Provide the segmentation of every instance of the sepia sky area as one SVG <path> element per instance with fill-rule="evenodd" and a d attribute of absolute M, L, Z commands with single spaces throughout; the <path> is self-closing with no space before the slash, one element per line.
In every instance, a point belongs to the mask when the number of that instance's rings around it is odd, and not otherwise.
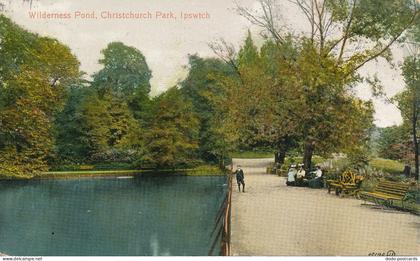
<path fill-rule="evenodd" d="M 258 39 L 258 28 L 252 27 L 250 23 L 236 13 L 234 9 L 235 5 L 231 0 L 94 0 L 87 1 L 81 0 L 33 0 L 31 8 L 27 0 L 0 0 L 5 6 L 6 13 L 13 21 L 31 31 L 42 35 L 56 38 L 70 47 L 81 63 L 81 69 L 90 75 L 101 68 L 98 62 L 101 56 L 100 52 L 109 42 L 118 41 L 137 48 L 144 54 L 153 74 L 151 82 L 153 96 L 174 85 L 186 76 L 188 61 L 188 54 L 198 54 L 203 57 L 215 56 L 207 45 L 213 41 L 222 38 L 238 47 L 245 37 L 249 28 Z M 369 63 L 360 71 L 362 75 L 377 74 L 384 84 L 386 93 L 391 97 L 403 88 L 404 83 L 397 65 L 401 62 L 405 51 L 397 46 L 393 48 L 396 66 L 393 70 L 385 62 L 380 60 Z M 374 100 L 375 108 L 375 125 L 382 127 L 390 126 L 401 123 L 400 112 L 393 105 L 385 103 L 379 100 Z M 306 28 L 305 19 L 290 2 L 283 0 L 279 2 L 280 15 L 290 29 L 299 32 Z M 356 89 L 357 95 L 364 99 L 371 99 L 369 87 L 361 83 Z M 251 8 L 257 8 L 257 2 L 253 0 L 241 0 L 238 4 Z M 122 14 L 127 14 L 131 12 L 139 17 L 132 19 L 121 18 Z M 54 13 L 55 17 L 44 17 L 49 13 Z"/>

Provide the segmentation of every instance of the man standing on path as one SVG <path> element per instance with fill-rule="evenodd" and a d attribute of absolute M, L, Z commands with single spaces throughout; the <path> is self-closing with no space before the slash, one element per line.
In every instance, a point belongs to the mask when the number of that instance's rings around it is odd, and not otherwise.
<path fill-rule="evenodd" d="M 245 190 L 244 173 L 242 169 L 241 170 L 241 166 L 238 165 L 237 168 L 236 172 L 235 170 L 236 180 L 238 185 L 239 193 L 241 190 L 240 188 L 241 186 L 242 183 L 242 192 L 246 192 L 243 190 Z"/>

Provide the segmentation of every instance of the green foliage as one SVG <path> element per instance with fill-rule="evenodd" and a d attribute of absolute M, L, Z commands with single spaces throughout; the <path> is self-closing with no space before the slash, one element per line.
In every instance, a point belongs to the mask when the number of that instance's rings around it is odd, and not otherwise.
<path fill-rule="evenodd" d="M 360 145 L 362 146 L 353 147 L 349 152 L 347 155 L 350 163 L 354 168 L 361 168 L 366 167 L 369 163 L 371 158 L 371 154 L 369 148 L 366 146 Z"/>
<path fill-rule="evenodd" d="M 65 108 L 56 114 L 53 128 L 55 136 L 55 149 L 51 158 L 50 163 L 55 166 L 68 163 L 82 163 L 90 156 L 92 148 L 87 134 L 88 130 L 81 110 L 83 104 L 94 94 L 94 90 L 83 85 L 75 85 L 69 87 L 67 90 Z"/>
<path fill-rule="evenodd" d="M 326 156 L 336 151 L 349 152 L 369 140 L 369 131 L 372 126 L 373 118 L 373 106 L 371 102 L 366 102 L 357 98 L 350 92 L 352 85 L 357 79 L 351 77 L 342 79 L 346 72 L 344 68 L 337 68 L 337 61 L 333 56 L 322 56 L 311 40 L 306 38 L 294 39 L 290 38 L 282 43 L 274 43 L 268 40 L 259 51 L 254 45 L 250 33 L 246 39 L 237 56 L 237 66 L 240 80 L 229 78 L 220 78 L 220 84 L 223 88 L 224 95 L 218 103 L 221 114 L 225 120 L 224 127 L 227 132 L 233 133 L 232 137 L 244 148 L 263 147 L 288 151 L 299 146 L 305 147 L 308 143 L 316 153 Z"/>
<path fill-rule="evenodd" d="M 352 16 L 353 21 L 349 30 L 351 33 L 350 35 L 355 38 L 362 37 L 376 41 L 382 38 L 390 38 L 398 35 L 401 30 L 404 30 L 404 26 L 411 21 L 414 8 L 416 3 L 411 0 L 389 0 L 385 1 L 377 0 L 326 0 L 327 6 L 333 17 L 335 22 L 339 23 L 345 26 L 348 22 L 348 18 Z"/>
<path fill-rule="evenodd" d="M 234 77 L 235 73 L 232 68 L 219 59 L 210 58 L 206 59 L 201 58 L 196 55 L 191 55 L 189 58 L 189 72 L 187 77 L 181 84 L 181 92 L 192 104 L 194 110 L 198 117 L 200 122 L 199 133 L 199 146 L 198 153 L 201 159 L 207 162 L 222 163 L 223 161 L 226 163 L 232 144 L 229 143 L 229 135 L 222 126 L 217 123 L 222 120 L 224 116 L 221 118 L 216 117 L 216 113 L 218 105 L 214 103 L 214 99 L 219 99 L 223 96 L 223 92 L 218 83 L 219 77 Z"/>
<path fill-rule="evenodd" d="M 102 163 L 90 165 L 85 165 L 75 164 L 67 165 L 61 164 L 51 169 L 51 172 L 64 171 L 87 171 L 92 170 L 96 171 L 103 170 L 132 170 L 134 166 L 130 163 L 124 162 L 109 162 L 107 163 Z"/>
<path fill-rule="evenodd" d="M 137 90 L 140 89 L 146 93 L 150 93 L 150 84 L 151 72 L 142 53 L 135 48 L 127 46 L 120 42 L 113 42 L 108 45 L 106 49 L 102 50 L 103 58 L 98 62 L 104 66 L 104 68 L 94 75 L 94 86 L 101 90 L 105 91 L 109 89 L 118 96 L 123 97 L 132 97 Z"/>
<path fill-rule="evenodd" d="M 42 37 L 23 30 L 4 16 L 0 15 L 0 103 L 0 174 L 4 176 L 17 177 L 29 177 L 48 168 L 47 163 L 47 158 L 53 147 L 53 136 L 51 132 L 51 127 L 54 113 L 62 107 L 65 88 L 79 77 L 79 62 L 66 46 L 53 39 Z"/>
<path fill-rule="evenodd" d="M 385 179 L 400 182 L 406 182 L 407 178 L 401 174 L 404 168 L 404 164 L 398 161 L 379 158 L 371 158 L 368 165 L 355 165 L 350 158 L 342 157 L 338 157 L 333 159 L 329 159 L 322 163 L 323 170 L 326 170 L 326 179 L 338 179 L 343 172 L 347 170 L 351 170 L 364 177 L 362 185 L 362 189 L 366 191 L 370 191 L 374 189 L 380 180 Z"/>
<path fill-rule="evenodd" d="M 420 100 L 420 54 L 414 54 L 416 55 L 406 57 L 402 66 L 402 70 L 404 78 L 406 84 L 406 88 L 401 92 L 392 99 L 397 101 L 402 114 L 404 120 L 411 126 L 411 122 L 415 116 L 416 120 L 419 116 Z M 418 121 L 415 125 L 419 125 Z"/>
<path fill-rule="evenodd" d="M 392 174 L 402 174 L 404 169 L 404 164 L 398 161 L 394 160 L 378 158 L 374 159 L 372 159 L 370 163 L 372 167 L 373 167 L 384 172 Z"/>
<path fill-rule="evenodd" d="M 179 89 L 173 87 L 154 99 L 151 112 L 153 117 L 147 125 L 148 130 L 145 134 L 145 145 L 147 149 L 147 154 L 141 159 L 140 164 L 146 162 L 150 163 L 159 168 L 172 168 L 186 166 L 197 163 L 196 151 L 198 148 L 198 133 L 199 121 L 197 116 L 193 110 L 192 104 L 184 99 Z"/>
<path fill-rule="evenodd" d="M 65 163 L 101 162 L 134 161 L 138 155 L 134 149 L 135 143 L 141 142 L 137 136 L 140 131 L 140 127 L 124 100 L 109 94 L 100 97 L 95 91 L 90 88 L 76 86 L 69 89 L 69 96 L 64 110 L 57 115 L 55 127 L 56 133 L 56 154 L 59 159 L 58 164 Z"/>
<path fill-rule="evenodd" d="M 273 158 L 274 156 L 274 152 L 260 151 L 237 151 L 232 153 L 231 152 L 231 157 L 234 158 L 243 158 L 247 159 L 258 158 Z"/>
<path fill-rule="evenodd" d="M 96 152 L 102 152 L 110 148 L 121 148 L 129 145 L 128 139 L 133 134 L 129 132 L 136 129 L 136 122 L 126 103 L 122 100 L 116 97 L 109 95 L 105 95 L 101 97 L 94 95 L 89 97 L 89 101 L 85 102 L 81 107 L 82 119 L 86 125 L 88 138 L 92 141 L 91 145 L 93 150 Z"/>
<path fill-rule="evenodd" d="M 412 141 L 410 136 L 410 132 L 407 125 L 400 126 L 394 126 L 385 128 L 381 130 L 380 136 L 378 140 L 378 155 L 383 158 L 395 160 L 403 160 L 404 162 L 411 163 L 413 162 L 413 154 Z"/>
<path fill-rule="evenodd" d="M 114 96 L 126 102 L 133 113 L 135 118 L 143 122 L 147 116 L 150 105 L 149 92 L 150 94 L 150 81 L 152 73 L 148 66 L 144 55 L 136 48 L 127 46 L 120 42 L 112 42 L 101 52 L 104 57 L 98 61 L 103 67 L 101 70 L 93 75 L 92 87 L 98 90 L 98 94 L 101 96 L 106 94 Z"/>
<path fill-rule="evenodd" d="M 258 49 L 255 45 L 250 31 L 248 31 L 248 34 L 243 45 L 239 51 L 237 60 L 238 66 L 240 71 L 247 70 L 249 70 L 256 66 L 260 65 L 261 60 L 260 55 Z"/>
<path fill-rule="evenodd" d="M 226 164 L 230 153 L 235 150 L 272 151 L 294 153 L 305 152 L 305 163 L 315 153 L 326 157 L 335 152 L 343 152 L 348 154 L 348 164 L 365 168 L 370 158 L 367 150 L 373 118 L 373 104 L 354 97 L 353 86 L 362 80 L 357 70 L 370 61 L 379 57 L 392 58 L 389 47 L 409 28 L 414 40 L 418 38 L 418 21 L 418 4 L 410 0 L 371 1 L 365 0 L 312 0 L 308 2 L 294 0 L 309 19 L 311 33 L 297 36 L 290 32 L 282 33 L 269 18 L 258 23 L 273 36 L 267 37 L 260 49 L 256 46 L 249 31 L 238 53 L 228 50 L 228 55 L 219 59 L 189 56 L 189 75 L 180 85 L 180 89 L 172 88 L 152 100 L 149 96 L 151 72 L 141 51 L 120 42 L 111 42 L 102 52 L 103 56 L 99 63 L 104 67 L 94 75 L 91 84 L 82 80 L 78 61 L 68 47 L 53 39 L 28 32 L 0 14 L 0 175 L 29 177 L 46 170 L 51 166 L 99 163 L 112 164 L 133 164 L 142 167 L 171 168 L 193 166 L 202 161 Z M 414 56 L 406 59 L 402 69 L 408 87 L 395 98 L 402 110 L 406 128 L 420 107 L 418 86 L 419 58 Z M 380 143 L 380 154 L 390 158 L 401 158 L 406 147 L 396 148 L 394 144 L 404 144 L 406 129 L 384 130 Z M 348 52 L 356 44 L 361 44 L 357 50 Z M 261 1 L 269 6 L 272 1 Z M 332 33 L 330 28 L 336 28 L 337 32 Z"/>
<path fill-rule="evenodd" d="M 144 125 L 149 116 L 150 104 L 149 96 L 151 72 L 148 67 L 144 57 L 139 50 L 117 42 L 112 42 L 102 52 L 103 58 L 98 62 L 104 66 L 99 72 L 93 75 L 93 82 L 89 84 L 83 83 L 73 86 L 67 90 L 67 101 L 63 110 L 57 115 L 55 127 L 56 139 L 56 149 L 54 157 L 56 166 L 63 163 L 106 162 L 110 163 L 123 162 L 133 162 L 143 155 L 145 150 L 141 133 Z"/>
<path fill-rule="evenodd" d="M 411 151 L 414 151 L 414 155 L 410 158 L 415 162 L 415 174 L 417 181 L 419 178 L 419 153 L 420 155 L 419 135 L 418 131 L 420 127 L 420 53 L 413 53 L 412 55 L 405 58 L 402 67 L 403 76 L 406 84 L 405 89 L 393 98 L 397 102 L 403 118 L 403 123 L 407 129 L 410 128 L 410 132 L 412 139 Z"/>

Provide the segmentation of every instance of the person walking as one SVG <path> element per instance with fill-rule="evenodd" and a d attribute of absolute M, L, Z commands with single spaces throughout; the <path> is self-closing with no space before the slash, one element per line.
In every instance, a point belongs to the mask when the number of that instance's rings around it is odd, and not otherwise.
<path fill-rule="evenodd" d="M 242 185 L 242 192 L 245 192 L 245 186 L 244 177 L 244 173 L 241 167 L 241 166 L 238 165 L 237 168 L 236 172 L 235 170 L 236 180 L 238 185 L 239 193 L 241 190 L 241 183 Z"/>

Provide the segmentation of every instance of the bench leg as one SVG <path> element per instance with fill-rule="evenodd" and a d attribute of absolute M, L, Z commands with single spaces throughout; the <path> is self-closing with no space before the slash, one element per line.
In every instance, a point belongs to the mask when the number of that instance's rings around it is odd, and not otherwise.
<path fill-rule="evenodd" d="M 335 195 L 339 196 L 340 192 L 340 190 L 341 189 L 337 188 L 335 190 Z"/>
<path fill-rule="evenodd" d="M 359 189 L 358 191 L 357 189 L 354 193 L 354 195 L 356 199 L 360 199 Z"/>

